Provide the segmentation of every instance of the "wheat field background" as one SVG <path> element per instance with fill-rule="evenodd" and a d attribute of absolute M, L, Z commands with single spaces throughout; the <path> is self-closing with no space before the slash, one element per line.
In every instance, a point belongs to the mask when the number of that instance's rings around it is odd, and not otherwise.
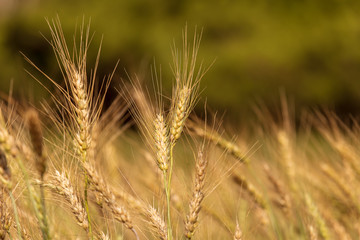
<path fill-rule="evenodd" d="M 40 78 L 28 71 L 52 97 L 38 103 L 14 98 L 11 92 L 2 94 L 0 121 L 0 183 L 1 188 L 0 239 L 313 239 L 358 239 L 360 235 L 359 174 L 359 139 L 360 129 L 357 117 L 340 118 L 328 109 L 303 110 L 296 119 L 295 109 L 285 92 L 281 92 L 277 115 L 260 103 L 253 107 L 257 119 L 250 122 L 237 131 L 226 125 L 200 95 L 203 90 L 200 83 L 212 66 L 196 56 L 201 49 L 201 29 L 183 29 L 182 39 L 176 39 L 171 51 L 172 90 L 169 94 L 163 90 L 161 68 L 155 65 L 149 77 L 128 73 L 128 79 L 115 86 L 117 97 L 109 103 L 105 99 L 117 67 L 105 77 L 97 75 L 98 57 L 92 62 L 87 62 L 89 48 L 97 48 L 100 57 L 101 48 L 90 44 L 93 34 L 87 20 L 83 20 L 74 36 L 65 36 L 59 18 L 48 20 L 51 36 L 48 40 L 62 73 L 61 81 L 50 76 L 24 54 L 24 58 L 39 74 Z M 195 106 L 205 109 L 199 115 L 193 111 Z M 54 86 L 47 90 L 48 82 Z"/>

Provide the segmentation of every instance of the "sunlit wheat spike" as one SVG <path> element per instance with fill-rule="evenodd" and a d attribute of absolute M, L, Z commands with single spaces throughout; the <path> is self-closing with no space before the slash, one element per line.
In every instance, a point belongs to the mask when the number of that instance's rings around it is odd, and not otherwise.
<path fill-rule="evenodd" d="M 110 240 L 110 239 L 109 235 L 104 233 L 105 232 L 100 232 L 99 237 L 98 235 L 98 240 Z"/>
<path fill-rule="evenodd" d="M 328 238 L 329 240 L 329 231 L 327 226 L 317 207 L 311 198 L 307 193 L 305 196 L 305 202 L 307 207 L 310 214 L 314 219 L 316 223 L 318 231 L 323 239 L 327 240 Z"/>
<path fill-rule="evenodd" d="M 156 148 L 157 163 L 160 169 L 164 172 L 166 172 L 168 168 L 169 155 L 170 151 L 169 147 L 168 132 L 163 116 L 160 114 L 158 114 L 154 122 L 155 130 L 154 137 Z"/>
<path fill-rule="evenodd" d="M 337 171 L 336 171 L 331 167 L 327 164 L 324 163 L 320 165 L 320 169 L 336 184 L 347 198 L 353 199 L 353 189 L 349 185 L 348 183 L 343 181 L 342 177 L 339 175 Z"/>
<path fill-rule="evenodd" d="M 75 108 L 77 116 L 76 118 L 78 125 L 79 131 L 77 135 L 76 134 L 76 139 L 79 145 L 81 151 L 86 151 L 90 146 L 91 141 L 90 130 L 90 109 L 89 102 L 87 94 L 84 83 L 84 77 L 78 72 L 74 72 L 73 84 L 74 86 L 74 97 L 76 105 L 76 108 Z"/>
<path fill-rule="evenodd" d="M 242 240 L 242 232 L 240 228 L 239 224 L 237 221 L 234 235 L 234 240 Z"/>
<path fill-rule="evenodd" d="M 31 139 L 31 141 L 34 151 L 37 156 L 36 161 L 36 166 L 40 176 L 43 176 L 45 172 L 46 168 L 46 158 L 44 154 L 43 132 L 40 119 L 36 110 L 32 109 L 30 109 L 26 112 L 25 116 L 27 124 Z"/>
<path fill-rule="evenodd" d="M 316 235 L 318 235 L 316 230 L 313 225 L 308 225 L 308 228 L 310 240 L 318 240 L 318 236 Z"/>
<path fill-rule="evenodd" d="M 146 214 L 153 231 L 156 236 L 157 236 L 162 240 L 167 240 L 167 228 L 166 224 L 159 214 L 157 210 L 153 207 L 151 205 L 148 209 L 147 214 Z"/>
<path fill-rule="evenodd" d="M 289 134 L 289 133 L 284 130 L 279 130 L 277 133 L 277 140 L 279 144 L 281 157 L 285 164 L 286 168 L 286 172 L 288 176 L 292 182 L 295 177 L 295 169 L 293 155 L 293 151 L 291 141 Z"/>
<path fill-rule="evenodd" d="M 263 197 L 258 191 L 245 177 L 238 175 L 234 175 L 232 178 L 235 184 L 236 184 L 246 191 L 251 197 L 254 201 L 254 202 L 258 204 L 258 206 L 265 210 L 267 207 L 266 201 L 265 201 Z"/>
<path fill-rule="evenodd" d="M 220 148 L 226 151 L 241 162 L 248 163 L 249 159 L 246 158 L 244 153 L 240 150 L 239 146 L 237 145 L 233 142 L 228 140 L 219 134 L 215 131 L 210 131 L 199 126 L 201 125 L 199 124 L 194 121 L 189 121 L 188 120 L 187 125 L 190 129 L 193 132 L 197 135 L 201 137 L 203 137 L 207 139 L 216 145 Z"/>
<path fill-rule="evenodd" d="M 184 127 L 185 123 L 185 121 L 189 113 L 189 105 L 191 93 L 191 90 L 186 86 L 185 86 L 180 90 L 179 94 L 175 107 L 173 110 L 173 115 L 170 130 L 170 138 L 172 143 L 174 143 L 179 139 Z"/>
<path fill-rule="evenodd" d="M 264 168 L 267 176 L 273 187 L 275 191 L 279 197 L 278 204 L 284 212 L 284 213 L 288 215 L 290 211 L 291 207 L 291 204 L 290 197 L 286 192 L 279 180 L 280 179 L 276 178 L 276 174 L 272 173 L 270 170 L 270 169 L 269 165 L 265 164 L 264 163 Z"/>
<path fill-rule="evenodd" d="M 142 201 L 125 192 L 126 191 L 121 191 L 118 189 L 116 190 L 112 190 L 117 198 L 121 199 L 127 203 L 129 207 L 130 208 L 139 212 L 142 214 L 143 214 L 147 211 L 146 207 Z"/>
<path fill-rule="evenodd" d="M 173 89 L 173 94 L 171 104 L 169 124 L 170 132 L 170 141 L 173 146 L 179 138 L 185 125 L 185 122 L 197 101 L 199 85 L 200 81 L 203 77 L 206 71 L 203 69 L 201 63 L 199 66 L 197 71 L 197 57 L 200 43 L 201 35 L 195 32 L 192 45 L 188 43 L 187 34 L 187 29 L 185 29 L 183 35 L 183 46 L 182 51 L 178 51 L 174 45 L 173 54 L 173 72 L 175 77 L 176 83 Z"/>
<path fill-rule="evenodd" d="M 198 219 L 201 208 L 201 204 L 204 198 L 203 187 L 204 187 L 205 179 L 205 172 L 207 164 L 207 160 L 205 156 L 204 155 L 203 149 L 200 149 L 198 153 L 197 160 L 196 168 L 195 185 L 192 198 L 190 201 L 189 208 L 189 213 L 186 218 L 185 227 L 185 237 L 190 240 L 193 236 L 195 232 L 196 228 L 198 224 Z"/>
<path fill-rule="evenodd" d="M 77 221 L 78 225 L 82 227 L 87 233 L 89 229 L 89 222 L 88 224 L 87 214 L 83 206 L 79 197 L 76 193 L 69 180 L 65 173 L 61 173 L 57 170 L 53 176 L 53 184 L 49 185 L 46 184 L 44 185 L 50 187 L 54 190 L 59 194 L 65 197 L 63 198 L 68 202 L 72 212 L 74 215 Z"/>
<path fill-rule="evenodd" d="M 53 40 L 52 41 L 52 45 L 65 79 L 66 83 L 66 90 L 58 86 L 63 94 L 67 101 L 66 106 L 70 106 L 67 110 L 73 120 L 73 126 L 70 126 L 74 132 L 76 145 L 79 152 L 86 153 L 86 150 L 90 147 L 91 141 L 91 130 L 96 113 L 92 109 L 93 106 L 92 101 L 93 96 L 92 96 L 94 85 L 94 79 L 87 79 L 86 68 L 86 64 L 89 36 L 89 26 L 86 30 L 85 36 L 83 36 L 84 26 L 82 26 L 80 35 L 80 43 L 78 52 L 76 54 L 77 58 L 72 57 L 70 53 L 61 27 L 60 20 L 58 19 L 49 24 Z M 83 161 L 87 159 L 84 157 Z"/>
<path fill-rule="evenodd" d="M 114 194 L 108 187 L 104 181 L 100 178 L 98 174 L 92 166 L 88 163 L 83 162 L 83 165 L 84 169 L 89 177 L 90 182 L 94 188 L 94 189 L 106 203 L 113 214 L 115 219 L 120 222 L 124 224 L 125 227 L 129 229 L 136 235 L 136 236 L 138 240 L 138 236 L 136 231 L 134 228 L 130 215 L 126 209 L 126 208 L 120 205 L 116 202 L 116 199 Z"/>

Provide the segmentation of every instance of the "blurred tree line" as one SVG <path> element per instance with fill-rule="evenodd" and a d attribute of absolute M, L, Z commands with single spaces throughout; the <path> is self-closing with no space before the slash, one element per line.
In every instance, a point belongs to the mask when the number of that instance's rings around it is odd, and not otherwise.
<path fill-rule="evenodd" d="M 286 93 L 294 98 L 296 103 L 301 106 L 329 106 L 340 112 L 358 113 L 360 106 L 360 6 L 360 1 L 326 0 L 276 0 L 272 1 L 260 0 L 221 0 L 175 1 L 157 0 L 105 1 L 81 0 L 77 1 L 61 0 L 46 1 L 40 0 L 0 0 L 0 89 L 8 93 L 11 80 L 17 95 L 37 100 L 47 96 L 43 88 L 25 72 L 24 68 L 41 80 L 46 80 L 43 76 L 27 64 L 20 52 L 28 57 L 47 74 L 55 79 L 62 80 L 52 49 L 46 40 L 51 38 L 45 18 L 51 19 L 59 15 L 67 38 L 70 44 L 77 24 L 81 23 L 83 17 L 91 19 L 91 30 L 95 32 L 89 55 L 89 66 L 93 66 L 98 48 L 103 37 L 99 74 L 99 79 L 112 71 L 118 59 L 121 59 L 114 83 L 121 78 L 127 78 L 127 74 L 150 75 L 150 65 L 156 62 L 157 68 L 161 65 L 162 79 L 166 88 L 171 85 L 172 75 L 170 67 L 171 58 L 171 45 L 174 39 L 181 48 L 181 31 L 187 23 L 189 33 L 193 33 L 195 28 L 203 29 L 202 41 L 199 57 L 206 67 L 215 61 L 202 82 L 203 94 L 213 109 L 227 109 L 228 114 L 237 117 L 244 115 L 255 99 L 261 99 L 271 106 L 277 104 L 279 97 L 279 89 L 285 89 Z"/>

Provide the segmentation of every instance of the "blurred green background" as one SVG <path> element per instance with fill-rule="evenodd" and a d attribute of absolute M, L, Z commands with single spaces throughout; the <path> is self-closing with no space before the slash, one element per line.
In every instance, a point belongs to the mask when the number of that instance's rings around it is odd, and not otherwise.
<path fill-rule="evenodd" d="M 235 119 L 245 116 L 256 99 L 261 99 L 271 107 L 278 102 L 280 89 L 284 89 L 287 95 L 294 99 L 298 107 L 326 106 L 334 109 L 340 113 L 358 113 L 360 106 L 360 1 L 332 0 L 260 0 L 214 1 L 208 0 L 194 1 L 142 0 L 120 1 L 82 1 L 0 0 L 0 89 L 8 93 L 11 80 L 13 80 L 16 95 L 36 101 L 44 97 L 44 90 L 23 69 L 33 72 L 40 80 L 46 80 L 26 63 L 20 51 L 32 60 L 45 72 L 56 79 L 61 79 L 52 50 L 42 35 L 49 39 L 50 33 L 44 17 L 53 18 L 58 14 L 62 22 L 66 37 L 70 41 L 75 29 L 75 24 L 91 17 L 91 28 L 95 33 L 88 64 L 92 66 L 102 35 L 103 39 L 99 76 L 110 73 L 119 58 L 120 63 L 115 79 L 127 78 L 126 74 L 150 75 L 150 66 L 155 61 L 162 69 L 162 78 L 166 87 L 170 86 L 172 78 L 170 67 L 171 57 L 171 45 L 174 39 L 180 47 L 182 30 L 187 23 L 189 32 L 193 32 L 196 26 L 203 29 L 203 34 L 199 57 L 207 66 L 217 59 L 202 81 L 203 98 L 207 98 L 208 104 L 213 109 L 227 112 L 227 115 Z"/>

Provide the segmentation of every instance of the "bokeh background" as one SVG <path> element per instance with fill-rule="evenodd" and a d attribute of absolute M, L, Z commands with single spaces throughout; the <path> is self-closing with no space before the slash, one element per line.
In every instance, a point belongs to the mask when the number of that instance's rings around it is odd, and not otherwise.
<path fill-rule="evenodd" d="M 51 19 L 59 15 L 66 35 L 70 42 L 75 30 L 82 20 L 91 18 L 91 30 L 95 32 L 89 57 L 89 65 L 93 66 L 98 47 L 103 36 L 99 75 L 99 79 L 112 71 L 119 58 L 120 62 L 115 78 L 115 82 L 130 75 L 150 76 L 150 70 L 155 58 L 157 68 L 161 65 L 162 77 L 166 89 L 170 89 L 172 78 L 170 66 L 171 60 L 171 45 L 174 40 L 181 46 L 181 32 L 187 23 L 190 34 L 197 27 L 204 30 L 198 59 L 203 59 L 205 66 L 215 62 L 206 75 L 202 84 L 202 97 L 207 99 L 208 106 L 223 112 L 232 119 L 248 118 L 253 103 L 260 99 L 272 109 L 279 101 L 279 92 L 284 90 L 289 97 L 293 99 L 297 108 L 328 107 L 335 110 L 341 115 L 358 113 L 360 108 L 360 1 L 350 0 L 272 0 L 223 0 L 219 1 L 203 0 L 194 1 L 142 0 L 120 1 L 106 0 L 100 1 L 82 0 L 78 1 L 60 0 L 49 1 L 33 0 L 0 0 L 0 91 L 9 92 L 10 84 L 14 85 L 14 94 L 22 98 L 31 98 L 34 102 L 47 97 L 47 93 L 25 70 L 30 72 L 48 84 L 44 77 L 25 62 L 22 52 L 50 76 L 61 81 L 61 76 L 53 53 L 50 46 L 45 39 L 51 37 L 45 18 Z"/>

